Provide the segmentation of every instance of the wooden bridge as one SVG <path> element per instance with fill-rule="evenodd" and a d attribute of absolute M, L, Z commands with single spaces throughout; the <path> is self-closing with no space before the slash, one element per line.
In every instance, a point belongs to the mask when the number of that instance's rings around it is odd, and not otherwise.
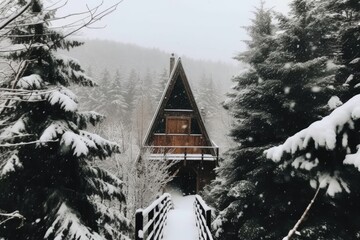
<path fill-rule="evenodd" d="M 161 239 L 168 240 L 185 240 L 213 240 L 211 233 L 211 210 L 199 195 L 183 196 L 172 199 L 171 194 L 165 193 L 151 204 L 145 209 L 138 209 L 136 213 L 135 234 L 135 240 L 157 240 Z"/>

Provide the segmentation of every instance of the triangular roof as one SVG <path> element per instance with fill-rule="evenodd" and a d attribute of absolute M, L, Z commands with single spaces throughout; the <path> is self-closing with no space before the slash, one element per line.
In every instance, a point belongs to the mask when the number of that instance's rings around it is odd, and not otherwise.
<path fill-rule="evenodd" d="M 181 81 L 185 89 L 186 95 L 190 102 L 192 110 L 200 128 L 200 130 L 206 142 L 207 146 L 213 146 L 213 144 L 209 137 L 207 132 L 201 115 L 190 86 L 183 67 L 182 65 L 181 58 L 178 58 L 172 71 L 162 96 L 159 104 L 152 120 L 149 128 L 146 134 L 143 142 L 143 146 L 147 146 L 149 144 L 151 136 L 154 131 L 156 127 L 156 124 L 160 119 L 170 98 L 172 92 L 177 81 Z"/>

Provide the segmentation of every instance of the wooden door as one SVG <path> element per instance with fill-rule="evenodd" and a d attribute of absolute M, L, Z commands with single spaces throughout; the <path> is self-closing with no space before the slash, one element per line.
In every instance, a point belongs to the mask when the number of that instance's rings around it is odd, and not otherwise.
<path fill-rule="evenodd" d="M 190 132 L 190 118 L 171 117 L 168 117 L 166 123 L 166 133 L 169 134 L 189 134 Z"/>

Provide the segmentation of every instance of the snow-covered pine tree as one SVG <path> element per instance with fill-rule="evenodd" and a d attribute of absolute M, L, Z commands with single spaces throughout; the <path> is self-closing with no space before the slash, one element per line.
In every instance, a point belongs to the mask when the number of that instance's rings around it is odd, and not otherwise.
<path fill-rule="evenodd" d="M 95 110 L 100 112 L 106 115 L 108 121 L 119 121 L 123 118 L 128 107 L 124 97 L 125 92 L 122 86 L 122 78 L 118 69 L 115 73 L 113 77 L 107 69 L 105 69 L 102 74 L 102 78 L 98 86 L 92 89 L 91 95 L 87 95 L 88 107 L 92 106 Z"/>
<path fill-rule="evenodd" d="M 122 86 L 123 81 L 124 82 L 119 70 L 116 70 L 113 80 L 108 84 L 107 88 L 108 90 L 106 95 L 108 96 L 108 100 L 107 113 L 108 114 L 110 115 L 112 120 L 116 122 L 120 121 L 124 116 L 128 107 L 127 103 L 125 101 L 125 97 L 124 99 L 125 92 Z"/>
<path fill-rule="evenodd" d="M 108 84 L 110 84 L 111 80 L 111 76 L 109 71 L 106 67 L 101 73 L 101 75 L 100 73 L 101 77 L 100 80 L 99 85 L 104 86 Z"/>
<path fill-rule="evenodd" d="M 166 68 L 164 68 L 157 78 L 157 81 L 155 85 L 156 99 L 156 105 L 158 104 L 162 96 L 165 89 L 167 83 L 169 79 L 169 74 Z"/>
<path fill-rule="evenodd" d="M 1 81 L 1 97 L 7 97 L 1 106 L 0 137 L 0 190 L 0 209 L 7 212 L 17 210 L 26 218 L 21 224 L 16 217 L 0 225 L 0 238 L 12 240 L 19 239 L 77 239 L 81 240 L 96 239 L 128 239 L 129 222 L 119 210 L 109 208 L 103 204 L 103 199 L 114 199 L 124 205 L 124 196 L 121 190 L 122 182 L 113 175 L 99 168 L 93 167 L 89 161 L 95 158 L 104 158 L 119 150 L 117 144 L 106 140 L 97 135 L 84 130 L 90 123 L 95 124 L 101 121 L 104 117 L 94 112 L 79 112 L 77 98 L 67 87 L 72 83 L 89 86 L 93 85 L 93 81 L 86 76 L 77 61 L 57 53 L 60 48 L 68 50 L 81 44 L 76 41 L 66 40 L 63 34 L 49 28 L 49 23 L 54 17 L 54 11 L 44 11 L 41 0 L 33 0 L 29 9 L 24 13 L 23 22 L 7 26 L 12 36 L 8 59 L 18 64 L 19 71 L 13 74 L 9 81 Z M 17 2 L 21 7 L 28 2 L 21 0 Z"/>
<path fill-rule="evenodd" d="M 290 137 L 281 145 L 269 149 L 265 152 L 267 157 L 280 164 L 281 168 L 285 170 L 289 168 L 302 172 L 306 174 L 306 178 L 310 179 L 309 184 L 314 190 L 315 195 L 314 197 L 315 205 L 313 209 L 307 208 L 307 221 L 301 223 L 306 226 L 305 230 L 293 229 L 301 232 L 302 239 L 313 239 L 314 234 L 314 231 L 328 231 L 329 227 L 332 231 L 330 235 L 332 239 L 359 239 L 360 235 L 360 230 L 359 226 L 360 216 L 357 214 L 360 210 L 360 205 L 359 201 L 360 193 L 360 188 L 358 183 L 360 180 L 360 151 L 358 147 L 360 143 L 359 139 L 360 117 L 360 95 L 356 95 L 347 102 L 322 119 L 313 123 L 308 127 L 302 130 Z M 315 189 L 326 189 L 320 192 L 320 196 Z M 321 193 L 327 194 L 331 198 L 327 199 Z M 321 220 L 322 226 L 316 226 L 318 221 Z M 317 203 L 320 199 L 321 203 Z"/>
<path fill-rule="evenodd" d="M 136 94 L 138 93 L 137 88 L 138 90 L 138 85 L 140 81 L 138 72 L 134 69 L 131 69 L 128 76 L 124 86 L 125 92 L 125 96 L 124 94 L 126 104 L 128 105 L 127 116 L 126 120 L 126 124 L 129 125 L 132 123 L 132 117 L 136 102 L 136 98 L 137 98 Z"/>
<path fill-rule="evenodd" d="M 134 105 L 132 112 L 132 120 L 133 128 L 136 132 L 139 147 L 140 146 L 146 133 L 147 128 L 154 114 L 156 106 L 154 99 L 155 93 L 153 83 L 152 85 L 153 79 L 152 74 L 148 70 L 144 78 L 140 78 L 134 87 L 135 96 L 133 97 Z"/>
<path fill-rule="evenodd" d="M 248 51 L 239 55 L 237 59 L 250 65 L 250 69 L 234 79 L 237 84 L 225 105 L 237 120 L 231 132 L 234 139 L 240 146 L 231 150 L 219 169 L 219 176 L 212 185 L 212 189 L 207 194 L 207 200 L 212 202 L 219 211 L 217 218 L 214 222 L 215 236 L 219 239 L 278 239 L 284 236 L 286 231 L 292 227 L 290 222 L 298 220 L 295 216 L 301 215 L 303 208 L 311 198 L 312 190 L 305 180 L 293 172 L 283 171 L 272 163 L 266 160 L 262 153 L 267 146 L 280 142 L 312 122 L 317 120 L 329 110 L 327 103 L 330 97 L 337 92 L 334 88 L 336 67 L 332 67 L 331 42 L 327 41 L 326 34 L 331 31 L 331 25 L 324 25 L 328 19 L 318 17 L 325 13 L 315 9 L 315 2 L 298 0 L 292 2 L 292 9 L 290 18 L 280 17 L 277 30 L 272 24 L 271 13 L 262 7 L 256 11 L 252 26 L 247 29 L 251 38 L 247 43 L 249 47 Z M 319 221 L 308 229 L 317 229 L 303 239 L 325 238 L 331 235 L 333 228 L 321 229 L 326 213 L 318 214 Z M 317 20 L 322 18 L 324 22 Z"/>
<path fill-rule="evenodd" d="M 360 1 L 349 0 L 339 1 L 333 0 L 327 1 L 323 0 L 322 5 L 326 12 L 327 12 L 326 17 L 332 20 L 333 28 L 337 31 L 332 34 L 336 36 L 336 48 L 335 50 L 337 59 L 336 63 L 340 65 L 337 75 L 337 78 L 340 83 L 344 84 L 345 88 L 342 95 L 340 97 L 344 102 L 353 96 L 360 93 L 360 39 Z"/>
<path fill-rule="evenodd" d="M 204 114 L 205 119 L 204 117 L 205 122 L 207 122 L 215 117 L 216 113 L 218 113 L 221 106 L 221 99 L 219 94 L 216 90 L 214 83 L 214 82 L 211 76 L 208 76 L 204 73 L 201 78 L 198 85 L 196 93 L 196 101 L 197 101 L 200 108 L 203 108 Z"/>
<path fill-rule="evenodd" d="M 215 231 L 214 235 L 216 239 L 259 239 L 263 235 L 265 230 L 263 226 L 259 224 L 257 219 L 262 212 L 257 203 L 261 200 L 257 191 L 255 191 L 255 183 L 257 178 L 262 179 L 266 179 L 265 173 L 271 171 L 269 164 L 265 164 L 259 156 L 261 156 L 263 142 L 261 141 L 264 137 L 264 142 L 268 141 L 267 136 L 257 137 L 263 135 L 264 130 L 270 127 L 268 123 L 262 119 L 268 117 L 267 108 L 272 102 L 268 100 L 274 95 L 274 90 L 266 86 L 271 86 L 270 83 L 265 85 L 263 80 L 259 76 L 254 68 L 256 63 L 262 62 L 268 57 L 269 53 L 275 50 L 273 36 L 274 27 L 272 24 L 271 13 L 262 6 L 256 10 L 252 26 L 247 29 L 252 39 L 247 42 L 249 50 L 245 53 L 237 57 L 250 65 L 250 69 L 233 79 L 236 84 L 233 89 L 233 93 L 229 95 L 230 98 L 225 102 L 225 106 L 229 109 L 236 120 L 230 134 L 240 146 L 229 151 L 220 165 L 217 178 L 209 187 L 210 191 L 205 193 L 206 200 L 217 209 L 217 217 L 213 223 Z M 254 212 L 254 208 L 258 209 L 257 215 Z M 252 92 L 253 96 L 249 97 Z M 249 201 L 253 201 L 250 205 Z"/>
<path fill-rule="evenodd" d="M 90 101 L 88 102 L 92 105 L 89 106 L 93 106 L 94 110 L 98 111 L 103 114 L 105 114 L 112 113 L 112 110 L 110 106 L 108 106 L 112 103 L 109 100 L 109 92 L 111 89 L 112 78 L 108 69 L 106 67 L 101 73 L 98 80 L 98 86 L 92 89 L 91 97 L 90 95 L 89 97 Z"/>

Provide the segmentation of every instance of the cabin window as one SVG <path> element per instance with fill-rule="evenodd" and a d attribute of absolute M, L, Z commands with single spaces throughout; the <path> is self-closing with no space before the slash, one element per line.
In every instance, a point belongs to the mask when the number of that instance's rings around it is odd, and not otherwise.
<path fill-rule="evenodd" d="M 166 133 L 169 134 L 189 134 L 191 125 L 190 121 L 192 119 L 188 118 L 174 117 L 169 117 L 167 118 L 166 127 Z"/>
<path fill-rule="evenodd" d="M 158 122 L 157 124 L 154 132 L 157 133 L 165 133 L 166 126 L 165 125 L 165 118 L 161 118 Z"/>
<path fill-rule="evenodd" d="M 201 130 L 199 125 L 197 119 L 193 118 L 191 121 L 191 134 L 201 134 Z"/>
<path fill-rule="evenodd" d="M 190 101 L 187 94 L 183 83 L 181 79 L 177 79 L 175 85 L 167 103 L 165 108 L 168 109 L 192 109 Z"/>

